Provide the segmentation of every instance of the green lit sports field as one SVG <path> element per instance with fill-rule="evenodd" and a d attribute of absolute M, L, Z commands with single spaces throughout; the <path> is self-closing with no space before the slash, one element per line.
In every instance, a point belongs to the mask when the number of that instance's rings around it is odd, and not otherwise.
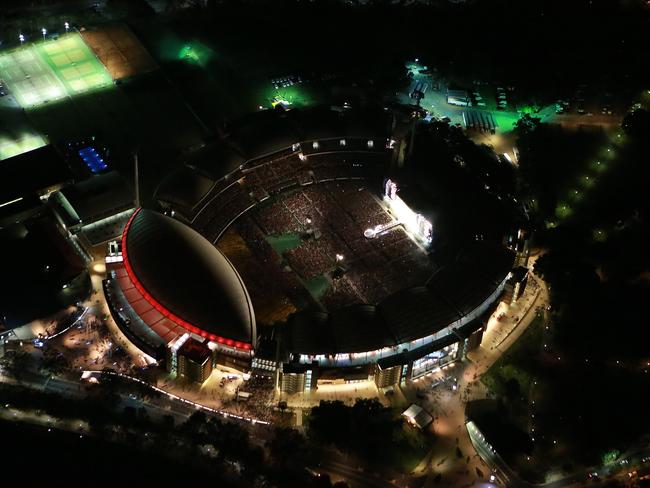
<path fill-rule="evenodd" d="M 56 40 L 43 41 L 0 53 L 0 76 L 23 108 L 31 108 L 54 100 L 87 92 L 111 85 L 112 79 L 104 67 L 96 58 L 77 33 L 70 33 Z"/>
<path fill-rule="evenodd" d="M 14 138 L 9 137 L 0 133 L 0 161 L 10 158 L 41 147 L 47 144 L 44 138 L 38 134 L 22 134 Z"/>

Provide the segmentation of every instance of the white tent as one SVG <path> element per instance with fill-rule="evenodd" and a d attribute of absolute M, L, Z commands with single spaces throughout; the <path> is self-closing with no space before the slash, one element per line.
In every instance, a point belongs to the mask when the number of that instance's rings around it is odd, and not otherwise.
<path fill-rule="evenodd" d="M 433 417 L 427 412 L 423 408 L 416 404 L 411 404 L 411 406 L 401 414 L 411 424 L 421 429 L 425 428 L 433 421 Z"/>

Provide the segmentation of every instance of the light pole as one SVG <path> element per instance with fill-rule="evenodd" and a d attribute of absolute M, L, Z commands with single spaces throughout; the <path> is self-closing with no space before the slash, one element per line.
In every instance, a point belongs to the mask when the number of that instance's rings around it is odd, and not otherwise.
<path fill-rule="evenodd" d="M 43 27 L 41 30 L 43 37 L 44 41 L 46 39 L 47 29 Z"/>
<path fill-rule="evenodd" d="M 22 45 L 25 41 L 25 36 L 23 34 L 19 34 L 19 36 L 18 37 L 21 44 Z"/>
<path fill-rule="evenodd" d="M 66 21 L 64 24 L 64 25 L 66 32 L 66 34 L 69 30 L 70 26 L 69 22 Z"/>

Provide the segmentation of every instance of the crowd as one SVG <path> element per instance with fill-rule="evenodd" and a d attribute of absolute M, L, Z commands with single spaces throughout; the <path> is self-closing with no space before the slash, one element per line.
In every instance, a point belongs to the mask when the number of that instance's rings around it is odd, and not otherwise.
<path fill-rule="evenodd" d="M 239 391 L 244 391 L 252 395 L 245 401 L 231 402 L 228 409 L 242 416 L 255 418 L 260 420 L 273 421 L 273 410 L 269 409 L 269 405 L 272 403 L 274 394 L 274 381 L 272 377 L 257 375 L 253 374 L 250 379 L 239 386 Z"/>
<path fill-rule="evenodd" d="M 300 293 L 301 284 L 321 275 L 329 277 L 332 285 L 320 301 L 329 309 L 356 303 L 375 303 L 388 294 L 424 281 L 432 269 L 427 257 L 399 226 L 378 238 L 370 240 L 362 236 L 365 229 L 390 222 L 391 218 L 362 180 L 374 168 L 379 168 L 378 159 L 386 156 L 379 154 L 327 153 L 308 154 L 307 158 L 295 152 L 287 151 L 248 163 L 242 170 L 240 180 L 229 179 L 229 184 L 220 188 L 194 222 L 194 227 L 211 241 L 216 242 L 230 224 L 248 210 L 255 208 L 248 219 L 239 219 L 237 229 L 262 264 L 265 273 L 290 297 Z M 298 234 L 302 240 L 299 246 L 289 249 L 279 256 L 265 239 L 265 235 L 279 235 Z M 289 266 L 295 275 L 282 268 L 281 262 Z"/>

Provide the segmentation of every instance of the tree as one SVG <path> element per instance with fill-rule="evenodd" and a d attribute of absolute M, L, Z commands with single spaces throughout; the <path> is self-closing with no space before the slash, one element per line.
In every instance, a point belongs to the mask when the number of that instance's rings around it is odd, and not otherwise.
<path fill-rule="evenodd" d="M 622 123 L 622 127 L 626 134 L 632 137 L 639 139 L 647 138 L 650 134 L 650 111 L 642 108 L 639 108 L 628 113 L 624 118 Z"/>
<path fill-rule="evenodd" d="M 266 443 L 272 458 L 275 465 L 281 469 L 285 469 L 290 466 L 305 466 L 310 465 L 312 449 L 308 444 L 306 438 L 299 432 L 291 428 L 278 428 L 274 430 L 273 437 Z"/>

